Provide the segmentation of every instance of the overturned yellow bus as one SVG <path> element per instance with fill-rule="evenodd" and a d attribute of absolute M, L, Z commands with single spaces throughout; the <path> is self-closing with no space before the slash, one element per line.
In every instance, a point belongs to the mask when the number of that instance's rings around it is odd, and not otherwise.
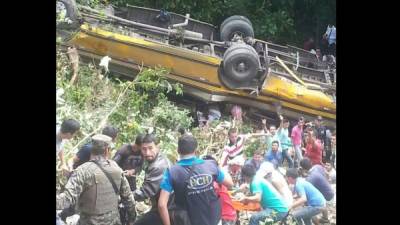
<path fill-rule="evenodd" d="M 57 4 L 57 13 L 66 15 L 57 25 L 57 34 L 63 37 L 67 46 L 75 46 L 82 58 L 99 61 L 105 55 L 112 58 L 109 67 L 110 71 L 121 76 L 133 78 L 141 66 L 150 67 L 160 66 L 170 69 L 169 80 L 183 84 L 185 93 L 206 102 L 229 102 L 254 108 L 267 112 L 276 112 L 276 106 L 279 105 L 284 116 L 294 119 L 302 116 L 310 120 L 319 115 L 325 118 L 327 126 L 335 126 L 336 118 L 335 86 L 336 74 L 334 65 L 318 61 L 315 55 L 292 46 L 282 46 L 255 39 L 251 22 L 246 17 L 234 15 L 228 18 L 218 27 L 190 18 L 190 14 L 183 15 L 141 7 L 131 6 L 120 8 L 107 7 L 103 10 L 95 10 L 85 6 L 77 5 L 72 0 L 59 0 Z"/>

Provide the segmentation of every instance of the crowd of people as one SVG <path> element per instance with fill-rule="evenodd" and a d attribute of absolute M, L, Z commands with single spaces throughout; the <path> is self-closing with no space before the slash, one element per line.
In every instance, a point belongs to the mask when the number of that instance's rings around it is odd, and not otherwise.
<path fill-rule="evenodd" d="M 260 121 L 263 129 L 251 134 L 240 134 L 238 128 L 229 128 L 228 133 L 228 141 L 222 150 L 219 160 L 209 155 L 198 157 L 197 139 L 188 132 L 182 131 L 177 144 L 178 162 L 171 162 L 160 148 L 158 139 L 153 133 L 139 134 L 132 138 L 132 143 L 127 143 L 116 149 L 114 144 L 119 132 L 114 126 L 105 126 L 101 134 L 92 135 L 90 142 L 82 146 L 73 158 L 69 162 L 64 161 L 63 145 L 66 140 L 70 140 L 80 130 L 80 123 L 72 119 L 65 120 L 56 130 L 57 156 L 68 180 L 62 192 L 56 195 L 56 216 L 57 224 L 63 224 L 70 215 L 79 214 L 79 224 L 84 224 L 187 225 L 232 225 L 238 223 L 238 212 L 233 206 L 233 193 L 245 193 L 235 200 L 244 204 L 255 202 L 261 205 L 261 210 L 251 215 L 249 225 L 257 225 L 268 217 L 277 222 L 291 213 L 299 224 L 318 224 L 322 222 L 330 222 L 326 203 L 334 198 L 335 193 L 331 186 L 336 180 L 336 132 L 328 130 L 323 124 L 323 119 L 319 117 L 308 123 L 301 117 L 289 133 L 290 121 L 281 115 L 278 129 L 273 125 L 267 126 L 267 120 Z M 245 158 L 244 149 L 250 137 L 259 137 L 266 141 L 266 149 L 256 149 L 251 158 Z M 141 201 L 149 201 L 152 209 L 137 218 L 135 204 Z M 144 172 L 143 184 L 137 186 L 136 176 Z M 112 149 L 117 150 L 114 155 L 110 154 Z"/>
<path fill-rule="evenodd" d="M 335 64 L 336 62 L 336 27 L 332 24 L 328 24 L 328 25 L 325 32 L 322 36 L 321 40 L 318 45 L 316 43 L 313 37 L 308 37 L 304 43 L 303 45 L 303 49 L 310 52 L 314 53 L 319 61 L 326 62 L 330 64 Z"/>

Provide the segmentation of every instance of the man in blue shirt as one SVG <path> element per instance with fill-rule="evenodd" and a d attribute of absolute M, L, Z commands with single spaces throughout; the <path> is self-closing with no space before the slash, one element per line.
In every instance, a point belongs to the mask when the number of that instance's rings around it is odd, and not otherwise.
<path fill-rule="evenodd" d="M 217 225 L 221 218 L 221 207 L 219 199 L 214 189 L 213 182 L 216 181 L 223 184 L 228 187 L 232 187 L 233 183 L 229 175 L 225 175 L 218 167 L 215 161 L 207 160 L 203 160 L 196 157 L 195 152 L 197 145 L 197 140 L 192 136 L 186 134 L 179 138 L 178 145 L 178 152 L 181 158 L 177 163 L 164 173 L 164 176 L 160 186 L 161 190 L 160 197 L 158 203 L 158 208 L 162 221 L 164 225 L 170 225 L 170 216 L 167 207 L 167 203 L 170 195 L 173 191 L 175 194 L 175 203 L 178 209 L 182 209 L 187 210 L 191 225 Z"/>
<path fill-rule="evenodd" d="M 77 169 L 76 168 L 84 163 L 89 161 L 90 159 L 92 144 L 90 143 L 86 143 L 88 144 L 83 145 L 76 154 L 74 158 L 73 159 L 73 169 Z M 112 126 L 107 126 L 102 130 L 102 134 L 106 135 L 112 138 L 112 141 L 114 144 L 118 135 L 119 131 L 118 129 Z"/>
<path fill-rule="evenodd" d="M 255 150 L 253 154 L 253 158 L 252 159 L 248 159 L 245 163 L 245 164 L 249 164 L 253 165 L 256 169 L 257 170 L 259 169 L 261 164 L 263 161 L 263 154 L 261 150 Z"/>
<path fill-rule="evenodd" d="M 288 212 L 288 206 L 284 199 L 274 187 L 267 181 L 260 176 L 255 176 L 256 171 L 253 165 L 247 163 L 242 169 L 242 175 L 244 178 L 246 183 L 250 183 L 250 190 L 253 196 L 247 196 L 240 200 L 244 203 L 251 202 L 260 202 L 263 210 L 252 215 L 250 219 L 249 225 L 259 225 L 259 221 L 264 221 L 266 218 L 271 216 L 274 221 L 278 221 L 282 219 Z M 274 212 L 275 215 L 270 215 Z"/>
<path fill-rule="evenodd" d="M 311 160 L 307 158 L 303 158 L 300 162 L 300 165 L 303 170 L 306 174 L 305 175 L 307 181 L 309 182 L 322 193 L 322 194 L 327 202 L 333 199 L 334 195 L 334 191 L 331 186 L 328 180 L 327 175 L 327 174 L 324 167 L 320 165 L 316 165 L 312 166 Z M 327 223 L 329 222 L 328 215 L 328 211 L 326 208 L 322 210 L 322 215 L 323 215 L 320 221 L 321 222 Z"/>
<path fill-rule="evenodd" d="M 312 217 L 318 215 L 325 206 L 326 205 L 326 201 L 324 197 L 319 190 L 315 188 L 312 184 L 300 177 L 297 169 L 293 168 L 289 168 L 286 173 L 287 179 L 289 184 L 294 184 L 295 188 L 295 191 L 299 197 L 298 199 L 294 201 L 291 207 L 294 211 L 292 213 L 294 217 L 298 222 L 300 224 L 302 224 L 301 220 L 303 220 L 305 225 L 312 225 Z M 305 204 L 306 203 L 307 205 L 302 207 L 298 209 L 294 209 Z"/>
<path fill-rule="evenodd" d="M 282 152 L 279 151 L 279 142 L 277 141 L 273 141 L 272 143 L 272 147 L 271 151 L 266 154 L 265 159 L 267 161 L 271 162 L 274 166 L 276 168 L 280 166 L 281 166 L 282 162 Z"/>

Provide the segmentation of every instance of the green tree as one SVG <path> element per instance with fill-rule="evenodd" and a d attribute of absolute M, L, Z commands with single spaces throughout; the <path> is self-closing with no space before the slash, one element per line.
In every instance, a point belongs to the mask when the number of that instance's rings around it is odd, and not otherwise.
<path fill-rule="evenodd" d="M 252 22 L 256 38 L 274 42 L 280 44 L 288 44 L 300 46 L 309 37 L 313 37 L 318 43 L 322 36 L 328 23 L 335 23 L 336 19 L 336 0 L 255 0 L 251 1 L 245 0 L 168 0 L 164 1 L 150 0 L 77 0 L 77 2 L 96 8 L 99 4 L 112 4 L 118 7 L 127 5 L 127 4 L 165 10 L 181 14 L 190 13 L 192 18 L 213 24 L 218 27 L 227 17 L 234 15 L 242 15 L 248 17 Z"/>

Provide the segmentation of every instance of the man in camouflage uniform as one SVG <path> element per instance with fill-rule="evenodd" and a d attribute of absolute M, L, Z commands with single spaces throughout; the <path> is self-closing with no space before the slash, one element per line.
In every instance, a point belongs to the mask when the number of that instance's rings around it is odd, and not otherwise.
<path fill-rule="evenodd" d="M 91 153 L 91 160 L 78 167 L 73 173 L 65 187 L 65 191 L 56 196 L 57 202 L 56 208 L 60 210 L 75 204 L 78 202 L 78 207 L 80 214 L 79 225 L 120 225 L 121 223 L 118 208 L 118 199 L 120 195 L 123 205 L 128 208 L 128 214 L 130 222 L 133 222 L 135 215 L 135 203 L 127 180 L 123 174 L 123 172 L 114 161 L 106 159 L 110 148 L 111 138 L 105 135 L 98 134 L 92 137 L 93 145 Z M 118 197 L 109 179 L 95 162 L 97 162 L 110 176 L 117 186 Z"/>

